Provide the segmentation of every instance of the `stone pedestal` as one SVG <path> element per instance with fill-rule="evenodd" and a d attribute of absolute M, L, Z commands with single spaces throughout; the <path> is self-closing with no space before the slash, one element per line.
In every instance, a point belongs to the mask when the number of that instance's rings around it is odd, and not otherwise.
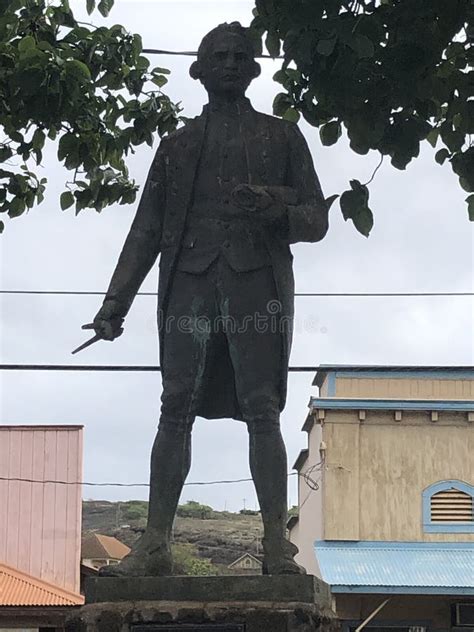
<path fill-rule="evenodd" d="M 227 576 L 219 577 L 102 578 L 90 578 L 86 584 L 86 605 L 68 619 L 65 632 L 289 632 L 338 632 L 339 626 L 331 607 L 331 599 L 328 585 L 312 576 Z"/>

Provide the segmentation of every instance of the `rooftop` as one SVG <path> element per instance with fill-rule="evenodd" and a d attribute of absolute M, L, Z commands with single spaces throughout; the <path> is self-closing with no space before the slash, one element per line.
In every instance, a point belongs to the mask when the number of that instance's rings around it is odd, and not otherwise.
<path fill-rule="evenodd" d="M 365 398 L 327 398 L 311 397 L 309 406 L 310 410 L 324 409 L 349 410 L 395 410 L 418 411 L 431 411 L 474 412 L 474 401 L 466 400 L 448 400 L 444 401 L 438 400 L 384 399 L 375 398 L 371 399 Z"/>
<path fill-rule="evenodd" d="M 88 533 L 82 537 L 81 554 L 81 559 L 108 559 L 121 560 L 129 553 L 131 549 L 114 537 L 104 535 L 95 533 Z"/>
<path fill-rule="evenodd" d="M 323 579 L 331 586 L 332 593 L 369 593 L 474 595 L 474 542 L 463 543 L 423 542 L 363 542 L 341 541 L 317 541 L 315 545 L 315 552 Z"/>
<path fill-rule="evenodd" d="M 80 595 L 74 593 L 34 577 L 7 565 L 0 563 L 0 607 L 14 606 L 17 607 L 36 607 L 49 606 L 53 607 L 64 606 L 81 606 L 84 602 L 84 598 Z"/>
<path fill-rule="evenodd" d="M 70 425 L 57 425 L 49 424 L 45 425 L 25 424 L 14 424 L 16 425 L 1 424 L 0 430 L 20 430 L 52 430 L 56 431 L 61 430 L 82 430 L 85 426 L 76 424 Z"/>
<path fill-rule="evenodd" d="M 357 377 L 357 374 L 374 375 L 378 375 L 385 377 L 392 375 L 394 377 L 406 376 L 408 374 L 426 375 L 426 377 L 434 377 L 439 376 L 445 378 L 450 375 L 460 379 L 462 375 L 469 379 L 474 379 L 474 366 L 461 366 L 447 365 L 443 366 L 423 365 L 355 365 L 333 364 L 320 364 L 313 381 L 313 385 L 320 387 L 323 383 L 328 373 L 335 372 L 341 373 L 346 373 L 352 377 Z"/>

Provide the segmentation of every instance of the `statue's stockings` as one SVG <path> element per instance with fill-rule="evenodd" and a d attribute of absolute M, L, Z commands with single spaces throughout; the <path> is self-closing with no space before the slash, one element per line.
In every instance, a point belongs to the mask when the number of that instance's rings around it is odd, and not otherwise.
<path fill-rule="evenodd" d="M 285 537 L 287 514 L 287 460 L 285 447 L 278 423 L 268 423 L 260 421 L 248 424 L 250 468 L 255 485 L 260 506 L 264 528 L 264 548 L 281 549 Z M 191 424 L 187 426 L 175 424 L 161 423 L 152 449 L 151 464 L 151 481 L 148 528 L 154 530 L 155 538 L 169 545 L 174 518 L 183 486 L 191 466 Z M 269 472 L 274 473 L 273 477 L 269 477 Z"/>

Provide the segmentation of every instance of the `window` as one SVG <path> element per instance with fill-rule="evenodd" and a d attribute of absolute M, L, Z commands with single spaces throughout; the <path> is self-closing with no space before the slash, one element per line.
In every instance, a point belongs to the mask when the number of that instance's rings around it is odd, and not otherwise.
<path fill-rule="evenodd" d="M 423 527 L 425 532 L 450 533 L 474 533 L 474 486 L 457 480 L 439 481 L 423 491 Z"/>

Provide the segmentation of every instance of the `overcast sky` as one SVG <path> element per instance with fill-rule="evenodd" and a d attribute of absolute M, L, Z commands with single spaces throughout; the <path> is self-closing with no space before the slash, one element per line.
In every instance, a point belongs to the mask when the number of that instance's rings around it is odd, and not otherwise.
<path fill-rule="evenodd" d="M 331 211 L 330 230 L 323 243 L 294 246 L 296 289 L 300 292 L 424 292 L 473 290 L 473 225 L 468 222 L 463 193 L 448 165 L 441 167 L 434 163 L 432 149 L 428 146 L 406 172 L 396 171 L 386 160 L 371 187 L 371 205 L 375 212 L 375 226 L 369 240 L 358 234 L 350 223 L 345 223 L 336 203 Z M 160 375 L 153 373 L 0 372 L 1 424 L 85 424 L 84 481 L 147 482 L 149 453 L 158 420 L 161 389 Z M 315 365 L 322 363 L 470 365 L 474 363 L 473 300 L 469 298 L 307 298 L 296 298 L 296 326 L 291 365 Z M 49 179 L 48 194 L 43 205 L 7 225 L 0 239 L 0 289 L 105 291 L 135 211 L 135 205 L 110 207 L 100 215 L 89 209 L 76 218 L 72 209 L 61 213 L 58 199 L 68 175 L 55 161 L 55 148 L 51 144 L 41 171 Z M 125 334 L 112 344 L 103 341 L 73 358 L 69 352 L 87 338 L 80 325 L 91 321 L 101 303 L 100 297 L 0 296 L 0 362 L 4 363 L 157 365 L 158 352 L 155 320 L 156 298 L 138 296 L 127 319 Z M 109 20 L 94 16 L 95 23 L 120 23 L 143 36 L 144 47 L 195 51 L 203 35 L 222 21 L 250 23 L 252 1 L 117 0 Z M 248 477 L 246 427 L 238 422 L 197 420 L 194 433 L 194 460 L 189 482 Z M 322 148 L 317 130 L 302 123 L 326 197 L 346 189 L 350 178 L 367 181 L 379 160 L 375 152 L 363 157 L 352 154 L 345 139 L 332 148 Z M 311 374 L 290 374 L 288 404 L 281 420 L 291 465 L 305 444 L 306 435 L 301 432 L 310 396 L 315 394 Z M 153 56 L 151 61 L 172 71 L 167 93 L 181 103 L 187 116 L 199 115 L 207 97 L 203 88 L 188 77 L 189 57 Z M 183 500 L 193 499 L 230 510 L 257 506 L 252 483 L 185 488 Z M 270 113 L 272 101 L 279 88 L 271 79 L 279 63 L 264 60 L 262 75 L 247 92 L 257 110 Z M 146 498 L 147 489 L 85 488 L 83 497 L 115 499 Z M 129 161 L 130 170 L 139 183 L 143 184 L 154 150 L 141 147 Z M 158 270 L 154 268 L 144 283 L 143 290 L 156 291 Z M 290 503 L 296 503 L 295 477 L 290 479 Z M 71 2 L 80 16 L 84 2 Z"/>

